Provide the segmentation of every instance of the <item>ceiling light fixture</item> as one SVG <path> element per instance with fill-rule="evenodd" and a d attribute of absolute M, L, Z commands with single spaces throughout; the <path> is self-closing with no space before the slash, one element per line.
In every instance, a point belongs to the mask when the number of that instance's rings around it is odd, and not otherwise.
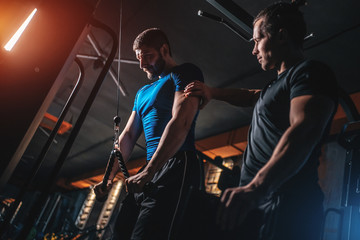
<path fill-rule="evenodd" d="M 222 13 L 227 17 L 233 22 L 236 24 L 249 36 L 247 40 L 251 39 L 253 33 L 252 24 L 254 17 L 251 15 L 232 0 L 207 0 L 210 4 Z"/>
<path fill-rule="evenodd" d="M 37 8 L 35 8 L 31 13 L 20 27 L 8 42 L 4 47 L 6 51 L 11 51 L 11 50 L 18 40 L 28 25 L 30 21 L 31 21 L 37 10 Z"/>

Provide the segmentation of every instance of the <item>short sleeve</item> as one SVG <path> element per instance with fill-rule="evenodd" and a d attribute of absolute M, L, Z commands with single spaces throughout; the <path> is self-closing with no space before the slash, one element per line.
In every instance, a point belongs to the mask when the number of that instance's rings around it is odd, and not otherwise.
<path fill-rule="evenodd" d="M 184 90 L 187 85 L 192 82 L 196 80 L 198 80 L 202 82 L 204 82 L 204 80 L 202 72 L 196 65 L 190 63 L 186 63 L 179 66 L 175 67 L 171 75 L 172 78 L 174 82 L 175 87 L 175 91 L 180 91 Z"/>
<path fill-rule="evenodd" d="M 337 86 L 335 76 L 329 67 L 322 63 L 313 61 L 309 61 L 302 64 L 295 69 L 290 80 L 290 99 L 300 96 L 305 95 L 323 95 L 335 98 L 337 94 Z"/>
<path fill-rule="evenodd" d="M 139 112 L 137 111 L 138 99 L 139 95 L 143 88 L 142 88 L 140 89 L 139 89 L 135 97 L 134 101 L 134 105 L 132 111 Z"/>

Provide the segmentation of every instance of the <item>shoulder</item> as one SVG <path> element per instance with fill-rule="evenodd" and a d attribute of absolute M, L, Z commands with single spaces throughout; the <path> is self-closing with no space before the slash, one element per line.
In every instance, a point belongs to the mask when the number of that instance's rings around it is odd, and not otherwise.
<path fill-rule="evenodd" d="M 290 83 L 292 91 L 292 96 L 304 95 L 308 94 L 315 95 L 313 94 L 327 95 L 333 98 L 337 97 L 337 87 L 338 87 L 335 75 L 331 68 L 326 64 L 322 62 L 315 60 L 306 60 L 296 65 L 295 65 L 290 77 Z"/>
<path fill-rule="evenodd" d="M 289 81 L 297 81 L 300 79 L 310 79 L 313 81 L 326 82 L 330 83 L 334 83 L 336 82 L 336 78 L 334 73 L 330 67 L 326 64 L 322 62 L 315 60 L 305 60 L 295 65 L 292 70 L 290 70 L 291 79 L 293 79 Z"/>
<path fill-rule="evenodd" d="M 192 63 L 185 63 L 178 65 L 176 67 L 175 66 L 173 70 L 174 72 L 181 71 L 201 71 L 199 67 L 196 65 Z"/>
<path fill-rule="evenodd" d="M 151 85 L 152 84 L 147 84 L 145 85 L 138 90 L 135 96 L 135 100 L 136 102 L 139 97 L 139 95 L 140 97 L 145 90 L 146 92 L 146 88 L 147 90 Z"/>
<path fill-rule="evenodd" d="M 147 89 L 151 84 L 146 84 L 146 85 L 142 87 L 137 91 L 137 95 L 141 93 L 143 91 Z"/>
<path fill-rule="evenodd" d="M 176 87 L 176 91 L 184 90 L 186 86 L 187 85 L 192 82 L 196 80 L 198 80 L 202 82 L 204 82 L 204 78 L 202 72 L 199 67 L 191 63 L 184 63 L 173 68 L 171 74 L 171 79 L 173 80 L 174 84 Z"/>
<path fill-rule="evenodd" d="M 323 62 L 316 60 L 306 60 L 300 63 L 295 66 L 294 73 L 301 72 L 308 72 L 314 74 L 320 73 L 326 75 L 334 75 L 333 71 L 332 70 L 328 65 Z"/>
<path fill-rule="evenodd" d="M 203 74 L 200 68 L 194 64 L 192 63 L 184 63 L 182 64 L 177 66 L 173 68 L 172 73 L 173 77 L 176 78 L 186 79 L 197 80 L 203 81 Z"/>

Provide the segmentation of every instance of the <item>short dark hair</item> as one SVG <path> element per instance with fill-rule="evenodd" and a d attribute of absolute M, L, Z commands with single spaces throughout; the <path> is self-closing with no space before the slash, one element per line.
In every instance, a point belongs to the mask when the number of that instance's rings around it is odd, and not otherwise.
<path fill-rule="evenodd" d="M 262 18 L 264 21 L 260 28 L 263 33 L 267 33 L 271 36 L 273 36 L 282 28 L 286 29 L 290 37 L 296 45 L 302 48 L 304 39 L 307 31 L 306 24 L 303 15 L 303 13 L 299 10 L 299 6 L 304 5 L 307 1 L 299 0 L 291 3 L 279 2 L 273 4 L 261 11 L 255 18 L 253 24 Z"/>
<path fill-rule="evenodd" d="M 133 48 L 134 52 L 137 48 L 138 49 L 144 45 L 155 48 L 158 52 L 160 49 L 163 45 L 163 44 L 167 44 L 169 48 L 169 53 L 171 57 L 171 50 L 169 41 L 166 35 L 163 31 L 158 28 L 149 28 L 151 29 L 147 29 L 138 35 L 134 41 L 133 46 Z"/>

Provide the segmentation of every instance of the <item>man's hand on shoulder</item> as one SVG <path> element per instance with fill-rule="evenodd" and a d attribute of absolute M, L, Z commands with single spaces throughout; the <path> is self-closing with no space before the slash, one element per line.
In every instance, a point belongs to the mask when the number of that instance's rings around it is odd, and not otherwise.
<path fill-rule="evenodd" d="M 186 97 L 200 97 L 201 99 L 200 105 L 199 108 L 202 109 L 203 109 L 212 98 L 212 95 L 210 87 L 207 86 L 207 85 L 200 81 L 196 80 L 196 81 L 189 83 L 185 88 L 184 92 Z"/>

